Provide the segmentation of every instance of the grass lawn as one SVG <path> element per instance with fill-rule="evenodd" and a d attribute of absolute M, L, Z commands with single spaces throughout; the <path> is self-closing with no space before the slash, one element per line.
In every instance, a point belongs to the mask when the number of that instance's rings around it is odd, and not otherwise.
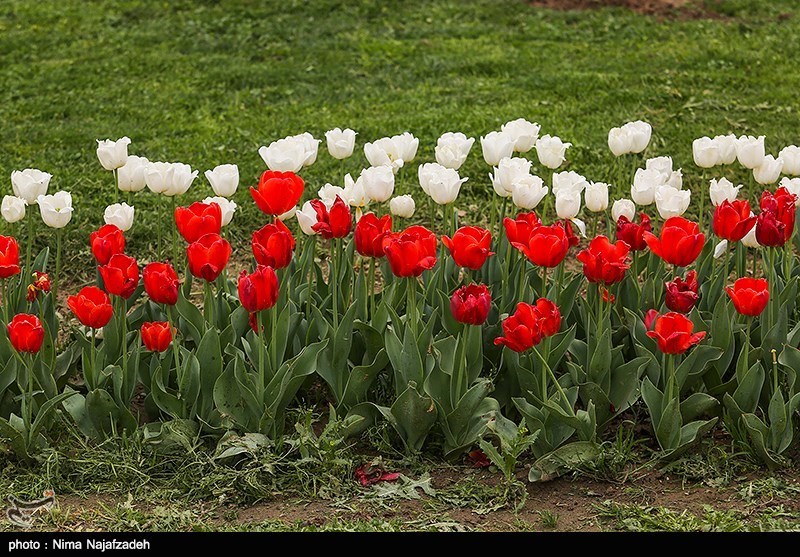
<path fill-rule="evenodd" d="M 691 160 L 691 139 L 701 135 L 732 132 L 766 134 L 769 152 L 798 140 L 795 101 L 800 82 L 793 53 L 798 51 L 800 18 L 786 16 L 795 5 L 792 1 L 731 0 L 713 4 L 720 17 L 690 20 L 653 19 L 620 9 L 562 12 L 533 8 L 519 0 L 293 1 L 258 3 L 240 1 L 104 2 L 8 0 L 0 8 L 0 50 L 6 54 L 0 72 L 0 168 L 7 177 L 14 168 L 37 167 L 55 174 L 50 190 L 67 189 L 74 193 L 76 212 L 68 231 L 67 265 L 89 268 L 87 232 L 102 223 L 102 208 L 123 198 L 94 156 L 94 138 L 131 136 L 131 152 L 156 160 L 183 161 L 202 173 L 183 201 L 201 199 L 212 192 L 201 171 L 224 162 L 240 165 L 243 186 L 234 199 L 241 205 L 232 232 L 243 239 L 264 220 L 246 191 L 264 168 L 257 147 L 283 136 L 308 130 L 319 138 L 328 128 L 349 126 L 359 132 L 357 155 L 346 162 L 345 169 L 356 174 L 366 163 L 360 148 L 365 141 L 409 130 L 422 139 L 417 160 L 401 177 L 401 190 L 416 192 L 416 164 L 433 158 L 434 141 L 443 131 L 458 130 L 477 137 L 520 115 L 542 124 L 542 133 L 553 133 L 573 143 L 568 166 L 597 181 L 617 177 L 605 140 L 608 128 L 639 117 L 652 123 L 655 131 L 647 155 L 670 154 L 685 171 L 687 184 L 696 186 L 701 178 Z M 476 145 L 461 173 L 470 177 L 461 206 L 473 221 L 481 217 L 476 202 L 489 200 L 487 168 Z M 155 197 L 144 191 L 133 198 L 138 211 L 132 241 L 141 254 L 159 222 Z M 327 181 L 340 181 L 340 164 L 321 151 L 318 163 L 303 172 L 311 193 Z M 52 237 L 40 230 L 41 245 Z M 7 179 L 2 194 L 12 190 Z"/>

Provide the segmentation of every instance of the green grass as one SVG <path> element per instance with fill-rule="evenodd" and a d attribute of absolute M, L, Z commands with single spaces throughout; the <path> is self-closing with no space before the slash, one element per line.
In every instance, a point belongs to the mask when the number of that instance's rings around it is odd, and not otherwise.
<path fill-rule="evenodd" d="M 103 206 L 121 199 L 94 155 L 95 138 L 131 136 L 131 151 L 154 160 L 184 161 L 201 170 L 200 177 L 183 201 L 197 200 L 211 193 L 201 171 L 227 161 L 239 163 L 243 185 L 235 198 L 241 208 L 232 232 L 242 239 L 264 220 L 250 200 L 246 189 L 264 168 L 256 149 L 279 137 L 308 130 L 318 137 L 333 126 L 348 126 L 358 131 L 359 154 L 346 162 L 346 171 L 357 173 L 365 162 L 360 146 L 369 139 L 410 130 L 422 139 L 417 162 L 402 176 L 402 190 L 415 191 L 415 164 L 432 158 L 435 139 L 443 131 L 460 130 L 476 137 L 519 115 L 540 122 L 543 133 L 556 134 L 573 143 L 568 166 L 597 181 L 617 176 L 606 142 L 608 128 L 638 117 L 652 122 L 655 131 L 648 155 L 671 154 L 685 171 L 687 183 L 698 184 L 700 176 L 691 164 L 691 141 L 695 136 L 728 132 L 766 134 L 770 152 L 798 140 L 795 101 L 800 80 L 792 53 L 798 50 L 800 18 L 779 18 L 796 7 L 791 0 L 764 3 L 748 0 L 706 2 L 724 18 L 692 20 L 660 20 L 617 9 L 570 13 L 537 9 L 520 0 L 362 1 L 312 0 L 259 3 L 240 1 L 106 2 L 8 0 L 0 9 L 0 50 L 5 54 L 0 74 L 0 173 L 32 166 L 54 173 L 51 189 L 72 190 L 77 210 L 68 231 L 67 269 L 73 272 L 91 265 L 85 242 L 89 230 L 101 224 Z M 462 172 L 471 178 L 460 204 L 472 221 L 482 218 L 477 204 L 488 199 L 486 168 L 476 145 Z M 160 222 L 153 194 L 137 193 L 138 223 L 131 235 L 132 249 L 142 255 Z M 339 165 L 321 151 L 318 164 L 303 172 L 311 192 L 327 181 L 339 181 Z M 43 229 L 37 236 L 40 246 L 52 238 Z M 7 178 L 0 192 L 11 191 Z"/>

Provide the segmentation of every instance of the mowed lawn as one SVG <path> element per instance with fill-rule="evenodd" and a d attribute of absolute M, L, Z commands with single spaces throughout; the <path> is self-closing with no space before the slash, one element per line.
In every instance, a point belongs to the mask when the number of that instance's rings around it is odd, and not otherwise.
<path fill-rule="evenodd" d="M 617 174 L 605 142 L 608 128 L 639 117 L 653 123 L 654 137 L 646 155 L 670 154 L 685 172 L 685 183 L 697 188 L 702 177 L 692 165 L 691 140 L 698 136 L 732 132 L 766 135 L 769 152 L 800 140 L 799 92 L 800 13 L 792 0 L 711 2 L 715 17 L 704 19 L 656 19 L 620 9 L 568 12 L 537 9 L 520 0 L 364 1 L 307 0 L 257 1 L 149 1 L 5 0 L 0 6 L 0 174 L 0 194 L 11 193 L 10 171 L 34 166 L 54 174 L 50 189 L 72 191 L 76 210 L 68 230 L 67 269 L 91 269 L 85 238 L 101 221 L 104 206 L 123 199 L 95 157 L 95 138 L 130 136 L 133 141 L 129 152 L 157 160 L 187 162 L 201 173 L 181 202 L 201 199 L 212 192 L 201 172 L 223 162 L 236 162 L 243 180 L 235 199 L 241 208 L 232 225 L 238 251 L 247 250 L 244 239 L 265 220 L 250 200 L 247 189 L 265 168 L 256 149 L 284 135 L 309 131 L 317 137 L 336 125 L 358 130 L 358 152 L 343 168 L 356 175 L 364 165 L 363 142 L 409 130 L 421 139 L 418 158 L 400 177 L 400 191 L 422 194 L 416 183 L 416 164 L 433 158 L 434 141 L 444 131 L 461 131 L 476 137 L 517 116 L 540 122 L 543 131 L 573 142 L 568 166 L 594 180 L 613 180 Z M 478 206 L 489 198 L 487 171 L 477 144 L 461 172 L 471 178 L 459 203 L 473 222 L 487 216 Z M 144 252 L 160 225 L 155 196 L 146 191 L 134 196 L 138 220 L 130 236 L 134 251 Z M 303 172 L 310 195 L 326 182 L 341 181 L 341 167 L 323 149 L 316 164 Z M 37 232 L 40 247 L 53 238 L 43 227 Z M 748 179 L 745 173 L 726 169 L 729 178 Z"/>

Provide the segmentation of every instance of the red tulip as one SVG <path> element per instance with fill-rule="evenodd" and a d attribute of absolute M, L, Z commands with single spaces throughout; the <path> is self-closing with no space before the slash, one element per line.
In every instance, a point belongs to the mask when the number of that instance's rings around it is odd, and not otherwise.
<path fill-rule="evenodd" d="M 187 207 L 176 207 L 174 214 L 175 222 L 178 230 L 182 237 L 189 243 L 195 242 L 202 236 L 208 233 L 220 234 L 222 223 L 222 214 L 220 206 L 216 203 L 212 203 L 208 204 L 200 202 L 196 202 Z"/>
<path fill-rule="evenodd" d="M 450 308 L 452 314 L 457 321 L 461 323 L 473 325 L 481 325 L 486 321 L 491 307 L 491 295 L 486 285 L 482 284 L 470 284 L 458 288 L 451 297 Z"/>
<path fill-rule="evenodd" d="M 779 187 L 774 195 L 767 191 L 763 192 L 760 202 L 761 211 L 757 217 L 756 228 L 756 238 L 759 244 L 768 247 L 782 247 L 791 237 L 794 232 L 796 208 L 796 196 L 790 193 L 783 187 Z"/>
<path fill-rule="evenodd" d="M 278 216 L 294 208 L 302 196 L 304 187 L 303 179 L 292 172 L 279 172 L 268 170 L 261 175 L 257 188 L 251 187 L 250 192 L 255 202 L 261 211 L 269 215 Z"/>
<path fill-rule="evenodd" d="M 733 302 L 735 308 L 740 314 L 754 317 L 760 315 L 765 308 L 769 300 L 769 292 L 768 281 L 765 279 L 757 279 L 748 277 L 744 277 L 736 280 L 733 287 L 726 287 L 726 291 Z"/>
<path fill-rule="evenodd" d="M 90 245 L 92 253 L 99 265 L 107 265 L 113 255 L 124 253 L 126 243 L 123 231 L 114 224 L 106 224 L 90 234 Z"/>
<path fill-rule="evenodd" d="M 393 274 L 400 277 L 419 277 L 424 270 L 431 269 L 436 263 L 436 251 L 437 239 L 435 234 L 423 226 L 414 225 L 399 233 L 394 233 L 386 237 L 384 244 L 384 251 Z"/>
<path fill-rule="evenodd" d="M 503 223 L 509 243 L 513 245 L 516 243 L 523 244 L 527 244 L 534 228 L 541 226 L 541 222 L 537 215 L 533 212 L 519 213 L 515 219 L 505 218 Z"/>
<path fill-rule="evenodd" d="M 317 223 L 312 226 L 312 229 L 326 239 L 347 237 L 352 227 L 352 217 L 349 206 L 337 195 L 333 204 L 329 210 L 323 201 L 316 199 L 310 202 L 316 213 L 317 219 Z"/>
<path fill-rule="evenodd" d="M 108 294 L 96 286 L 87 286 L 80 290 L 77 295 L 69 296 L 67 300 L 68 307 L 75 315 L 78 320 L 85 326 L 95 329 L 101 328 L 108 324 L 113 315 L 113 308 Z"/>
<path fill-rule="evenodd" d="M 601 235 L 591 241 L 587 249 L 582 250 L 576 258 L 583 263 L 583 272 L 589 282 L 602 283 L 608 285 L 619 282 L 624 279 L 625 272 L 629 267 L 627 261 L 630 248 L 628 244 L 622 241 L 618 241 L 613 244 L 606 237 Z"/>
<path fill-rule="evenodd" d="M 127 299 L 134 293 L 139 281 L 139 270 L 137 261 L 133 258 L 124 254 L 115 254 L 110 258 L 109 263 L 98 267 L 101 276 L 106 290 L 110 294 L 115 295 Z"/>
<path fill-rule="evenodd" d="M 180 282 L 176 272 L 170 263 L 152 262 L 144 267 L 142 274 L 145 290 L 149 296 L 154 302 L 169 305 L 176 305 L 178 298 Z"/>
<path fill-rule="evenodd" d="M 29 314 L 17 314 L 7 326 L 8 337 L 12 345 L 18 352 L 35 353 L 39 351 L 43 343 L 45 332 L 41 322 L 37 316 Z"/>
<path fill-rule="evenodd" d="M 187 247 L 187 257 L 191 274 L 208 282 L 214 281 L 222 272 L 227 264 L 231 254 L 232 250 L 229 242 L 217 234 L 206 234 L 196 241 Z"/>
<path fill-rule="evenodd" d="M 694 325 L 690 319 L 680 313 L 670 312 L 664 315 L 660 315 L 655 318 L 654 330 L 646 332 L 648 336 L 655 339 L 657 342 L 659 350 L 666 354 L 680 354 L 684 353 L 692 346 L 700 342 L 707 335 L 704 331 L 693 333 Z"/>
<path fill-rule="evenodd" d="M 168 349 L 173 339 L 173 334 L 171 326 L 168 322 L 144 322 L 141 327 L 141 335 L 144 346 L 149 350 L 153 352 L 162 352 Z"/>
<path fill-rule="evenodd" d="M 675 277 L 672 281 L 665 283 L 666 287 L 665 304 L 669 310 L 685 314 L 690 312 L 699 299 L 699 287 L 696 271 L 692 270 L 686 276 L 685 280 L 679 277 Z"/>
<path fill-rule="evenodd" d="M 523 352 L 538 344 L 543 338 L 540 321 L 537 316 L 532 305 L 520 301 L 516 307 L 516 311 L 502 322 L 502 327 L 504 336 L 495 338 L 494 345 L 503 345 L 517 352 Z"/>
<path fill-rule="evenodd" d="M 362 256 L 376 258 L 382 258 L 385 254 L 383 250 L 383 241 L 387 234 L 391 233 L 392 225 L 392 218 L 390 214 L 379 218 L 372 212 L 363 215 L 356 225 L 354 234 L 355 248 Z"/>
<path fill-rule="evenodd" d="M 20 273 L 19 258 L 19 247 L 17 242 L 13 237 L 0 235 L 0 279 L 5 279 Z"/>
<path fill-rule="evenodd" d="M 539 326 L 542 337 L 548 337 L 556 334 L 560 330 L 561 324 L 561 315 L 558 306 L 552 301 L 546 298 L 539 298 L 534 307 L 534 312 L 539 322 Z"/>
<path fill-rule="evenodd" d="M 714 232 L 717 236 L 730 242 L 738 242 L 755 226 L 756 220 L 756 216 L 751 216 L 751 211 L 749 202 L 745 200 L 734 200 L 733 202 L 725 200 L 715 208 L 713 219 L 713 228 Z"/>
<path fill-rule="evenodd" d="M 274 306 L 277 300 L 279 291 L 279 285 L 277 275 L 271 267 L 259 265 L 253 273 L 249 274 L 244 270 L 241 273 L 238 280 L 238 288 L 239 298 L 242 305 L 248 312 L 253 313 L 268 309 Z"/>
<path fill-rule="evenodd" d="M 647 248 L 647 244 L 644 239 L 644 233 L 652 231 L 651 220 L 648 215 L 644 213 L 640 213 L 639 218 L 639 224 L 636 224 L 623 215 L 618 220 L 616 226 L 616 239 L 627 243 L 632 251 L 641 251 Z"/>
<path fill-rule="evenodd" d="M 699 225 L 680 216 L 668 218 L 662 227 L 660 238 L 649 232 L 644 233 L 644 238 L 651 251 L 665 261 L 678 267 L 686 267 L 696 260 L 703 248 L 705 237 L 699 230 Z"/>
<path fill-rule="evenodd" d="M 296 244 L 295 240 L 287 226 L 281 220 L 277 220 L 273 223 L 269 223 L 253 233 L 251 243 L 253 254 L 258 264 L 278 269 L 288 266 L 291 261 Z"/>
<path fill-rule="evenodd" d="M 563 261 L 570 247 L 570 241 L 563 226 L 558 224 L 548 226 L 542 225 L 530 228 L 530 233 L 527 238 L 519 234 L 511 244 L 520 251 L 533 263 L 538 266 L 552 268 L 557 266 Z M 528 231 L 523 228 L 517 227 L 517 233 Z"/>
<path fill-rule="evenodd" d="M 33 275 L 33 282 L 28 285 L 26 298 L 28 302 L 33 302 L 36 298 L 39 292 L 49 293 L 51 289 L 51 282 L 48 274 L 34 270 Z"/>
<path fill-rule="evenodd" d="M 645 330 L 652 330 L 654 324 L 656 319 L 659 315 L 657 309 L 649 309 L 646 313 L 644 319 Z"/>
<path fill-rule="evenodd" d="M 759 245 L 769 247 L 782 247 L 786 241 L 786 225 L 778 219 L 774 213 L 767 211 L 762 211 L 757 215 L 756 230 L 756 239 Z"/>
<path fill-rule="evenodd" d="M 463 226 L 456 231 L 452 239 L 446 235 L 442 237 L 442 242 L 449 250 L 457 266 L 474 270 L 479 270 L 483 265 L 489 256 L 494 254 L 490 251 L 491 245 L 491 231 L 482 228 L 471 226 Z"/>
<path fill-rule="evenodd" d="M 560 224 L 563 228 L 568 241 L 569 246 L 572 247 L 579 245 L 580 239 L 575 233 L 573 229 L 573 223 L 569 220 L 565 219 L 556 224 Z"/>

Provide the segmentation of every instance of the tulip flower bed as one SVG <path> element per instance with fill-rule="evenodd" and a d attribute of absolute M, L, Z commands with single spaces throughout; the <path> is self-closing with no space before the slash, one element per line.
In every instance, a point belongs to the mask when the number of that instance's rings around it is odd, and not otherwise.
<path fill-rule="evenodd" d="M 360 436 L 377 423 L 390 427 L 395 446 L 410 455 L 429 451 L 451 461 L 471 457 L 495 465 L 511 482 L 519 460 L 531 457 L 530 480 L 537 481 L 599 457 L 599 443 L 632 408 L 645 408 L 660 459 L 673 460 L 720 425 L 736 445 L 772 469 L 782 466 L 792 445 L 798 403 L 795 375 L 800 366 L 800 327 L 797 323 L 798 264 L 794 250 L 798 179 L 778 177 L 800 172 L 800 149 L 789 146 L 776 159 L 764 153 L 764 138 L 721 136 L 694 141 L 695 162 L 702 168 L 738 163 L 752 169 L 761 192 L 716 179 L 700 196 L 699 223 L 684 217 L 691 195 L 669 157 L 643 158 L 651 137 L 651 125 L 638 120 L 608 132 L 609 151 L 642 167 L 619 175 L 616 186 L 590 181 L 573 171 L 558 172 L 571 145 L 520 118 L 479 139 L 484 162 L 493 167 L 489 227 L 472 225 L 455 210 L 463 178 L 458 174 L 475 140 L 454 132 L 440 137 L 433 162 L 418 165 L 419 194 L 393 197 L 396 171 L 415 160 L 419 140 L 409 133 L 365 143 L 364 153 L 372 165 L 340 186 L 307 184 L 301 173 L 317 159 L 319 141 L 308 134 L 280 139 L 258 151 L 268 167 L 248 190 L 265 221 L 241 250 L 253 255 L 234 264 L 224 229 L 237 207 L 227 199 L 239 185 L 238 167 L 228 164 L 205 173 L 218 197 L 193 202 L 187 192 L 197 173 L 178 163 L 152 163 L 128 154 L 129 139 L 98 142 L 97 157 L 127 197 L 157 194 L 169 198 L 172 218 L 163 222 L 157 261 L 141 262 L 125 239 L 134 215 L 130 204 L 109 205 L 105 225 L 86 235 L 97 270 L 95 283 L 58 297 L 61 274 L 61 233 L 73 215 L 69 193 L 47 194 L 49 175 L 32 169 L 12 173 L 13 194 L 2 201 L 7 222 L 28 220 L 16 236 L 0 236 L 3 333 L 0 337 L 0 433 L 20 461 L 36 459 L 47 452 L 53 428 L 63 419 L 93 443 L 140 434 L 150 442 L 166 442 L 176 431 L 223 447 L 234 436 L 250 435 L 280 445 L 285 435 L 287 411 L 313 386 L 322 387 L 339 440 Z M 29 233 L 36 209 L 54 231 L 55 266 L 48 247 L 33 258 Z M 353 154 L 357 134 L 336 128 L 326 134 L 328 154 L 340 160 Z M 576 217 L 585 202 L 588 223 Z M 135 409 L 134 398 L 144 398 L 144 411 Z M 632 200 L 621 197 L 628 181 Z M 757 199 L 753 212 L 744 192 Z"/>

